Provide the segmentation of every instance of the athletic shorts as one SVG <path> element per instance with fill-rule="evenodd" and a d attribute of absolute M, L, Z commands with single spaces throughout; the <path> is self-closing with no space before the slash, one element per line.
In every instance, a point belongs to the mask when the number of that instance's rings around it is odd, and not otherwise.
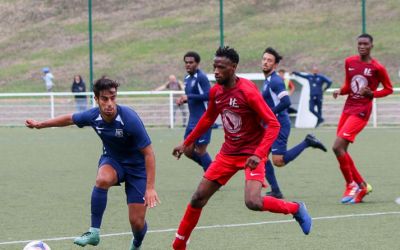
<path fill-rule="evenodd" d="M 281 126 L 280 129 L 279 133 L 277 138 L 272 145 L 271 150 L 271 154 L 274 155 L 284 155 L 287 151 L 287 147 L 288 139 L 290 134 L 291 126 L 290 120 L 288 116 L 277 116 L 279 122 Z"/>
<path fill-rule="evenodd" d="M 125 167 L 110 157 L 102 155 L 99 161 L 99 168 L 102 166 L 107 164 L 112 166 L 116 170 L 118 178 L 118 183 L 115 185 L 120 185 L 120 183 L 125 182 L 125 191 L 128 204 L 133 203 L 144 203 L 144 198 L 146 189 L 147 177 L 142 177 L 136 176 L 129 173 L 128 174 L 129 168 Z"/>
<path fill-rule="evenodd" d="M 245 170 L 245 180 L 255 180 L 261 182 L 263 187 L 266 187 L 265 176 L 265 166 L 266 158 L 261 159 L 259 165 L 253 170 L 247 167 L 245 169 L 245 164 L 250 155 L 241 155 L 237 156 L 229 155 L 225 155 L 218 153 L 215 158 L 215 159 L 210 165 L 204 175 L 204 179 L 205 178 L 211 181 L 215 181 L 224 186 L 229 180 L 237 171 L 241 170 Z"/>
<path fill-rule="evenodd" d="M 210 143 L 211 135 L 211 128 L 208 130 L 197 139 L 195 143 L 197 145 L 203 145 L 208 144 Z M 192 131 L 195 127 L 196 126 L 188 126 L 187 128 L 186 126 L 185 136 L 184 134 L 184 138 L 185 140 Z"/>
<path fill-rule="evenodd" d="M 368 120 L 361 119 L 361 118 L 356 115 L 352 115 L 343 113 L 342 114 L 339 121 L 337 129 L 337 136 L 344 139 L 350 141 L 352 144 L 355 140 L 355 137 L 360 133 L 367 124 Z"/>

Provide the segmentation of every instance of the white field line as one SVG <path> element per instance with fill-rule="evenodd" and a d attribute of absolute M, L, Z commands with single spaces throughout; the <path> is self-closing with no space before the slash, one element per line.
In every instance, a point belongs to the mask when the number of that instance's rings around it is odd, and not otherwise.
<path fill-rule="evenodd" d="M 252 226 L 270 224 L 274 224 L 289 223 L 296 222 L 292 219 L 290 220 L 286 220 L 266 221 L 250 223 L 234 224 L 217 225 L 203 226 L 199 226 L 194 229 L 196 230 L 204 229 L 223 228 L 241 227 Z M 400 211 L 391 211 L 389 212 L 381 212 L 360 214 L 356 214 L 338 215 L 318 217 L 313 218 L 313 220 L 326 220 L 346 218 L 363 217 L 375 216 L 392 215 L 400 215 Z M 51 241 L 55 241 L 70 240 L 75 238 L 77 236 L 69 237 L 60 237 L 44 239 L 39 239 L 46 242 Z M 0 245 L 9 245 L 16 244 L 27 243 L 34 240 L 19 240 L 21 241 L 16 241 L 0 242 Z M 178 229 L 174 228 L 170 228 L 168 229 L 149 230 L 147 233 L 155 233 L 174 232 Z M 123 232 L 121 233 L 102 234 L 101 237 L 111 237 L 116 236 L 131 235 L 133 232 Z"/>

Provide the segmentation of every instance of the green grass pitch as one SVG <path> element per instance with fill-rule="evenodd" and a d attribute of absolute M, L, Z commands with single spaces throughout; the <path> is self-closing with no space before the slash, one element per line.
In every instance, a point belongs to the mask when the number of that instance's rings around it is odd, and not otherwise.
<path fill-rule="evenodd" d="M 399 146 L 400 134 L 398 128 L 367 128 L 359 136 L 355 144 L 350 146 L 350 151 L 361 172 L 374 189 L 373 193 L 367 196 L 364 203 L 355 205 L 342 205 L 339 200 L 345 186 L 335 158 L 332 152 L 324 153 L 318 150 L 308 149 L 296 160 L 283 168 L 275 170 L 287 200 L 304 200 L 314 220 L 313 230 L 309 236 L 303 235 L 297 223 L 293 222 L 290 216 L 247 210 L 244 204 L 244 175 L 240 171 L 221 191 L 217 192 L 204 209 L 198 225 L 200 228 L 193 232 L 189 248 L 194 250 L 225 249 L 399 249 L 400 206 L 393 201 L 400 196 Z M 100 141 L 91 129 L 72 128 L 68 128 L 33 131 L 25 128 L 0 128 L 0 149 L 2 161 L 0 175 L 0 250 L 21 250 L 27 240 L 44 239 L 54 249 L 82 249 L 72 244 L 72 238 L 88 229 L 90 217 L 90 193 L 95 180 L 97 163 L 101 148 Z M 180 143 L 184 129 L 149 129 L 156 154 L 157 164 L 156 189 L 162 202 L 159 206 L 148 211 L 149 232 L 144 240 L 143 249 L 169 249 L 181 217 L 188 202 L 202 175 L 201 168 L 185 158 L 178 161 L 171 156 L 172 147 Z M 124 190 L 120 187 L 113 187 L 109 192 L 108 206 L 103 220 L 102 233 L 109 235 L 102 238 L 99 246 L 84 249 L 115 250 L 128 249 L 130 238 Z M 335 130 L 331 128 L 321 128 L 313 132 L 330 148 L 335 137 Z M 214 157 L 223 140 L 223 130 L 214 130 L 209 151 Z M 293 146 L 313 130 L 293 129 L 288 145 Z"/>

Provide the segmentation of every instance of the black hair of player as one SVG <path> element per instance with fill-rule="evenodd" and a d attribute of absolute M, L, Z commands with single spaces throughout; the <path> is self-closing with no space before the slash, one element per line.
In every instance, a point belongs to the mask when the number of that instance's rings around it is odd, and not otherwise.
<path fill-rule="evenodd" d="M 193 51 L 191 51 L 187 52 L 184 56 L 183 59 L 185 62 L 185 58 L 188 57 L 193 57 L 196 63 L 200 63 L 201 59 L 199 54 L 198 53 Z"/>
<path fill-rule="evenodd" d="M 266 48 L 263 54 L 267 53 L 273 55 L 275 58 L 275 63 L 277 64 L 281 63 L 280 62 L 283 58 L 276 50 L 271 47 L 267 47 L 269 48 Z"/>
<path fill-rule="evenodd" d="M 235 49 L 228 46 L 223 46 L 225 47 L 219 47 L 215 53 L 215 56 L 218 57 L 225 57 L 229 59 L 232 62 L 236 64 L 240 63 L 239 62 L 239 56 Z"/>
<path fill-rule="evenodd" d="M 119 83 L 113 80 L 106 77 L 107 76 L 102 76 L 100 79 L 96 80 L 93 86 L 93 91 L 96 97 L 99 97 L 101 91 L 108 90 L 114 88 L 117 90 L 120 85 Z"/>
<path fill-rule="evenodd" d="M 373 38 L 370 34 L 366 33 L 364 33 L 360 35 L 359 34 L 358 39 L 361 38 L 368 38 L 370 41 L 372 45 L 373 41 Z"/>

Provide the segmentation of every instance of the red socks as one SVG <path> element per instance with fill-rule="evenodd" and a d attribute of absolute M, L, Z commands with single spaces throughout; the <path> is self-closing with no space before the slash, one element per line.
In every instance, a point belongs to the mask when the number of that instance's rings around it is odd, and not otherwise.
<path fill-rule="evenodd" d="M 275 213 L 291 214 L 295 214 L 298 210 L 299 208 L 299 204 L 294 202 L 290 202 L 272 197 L 270 196 L 264 196 L 263 199 L 263 211 L 267 211 Z"/>
<path fill-rule="evenodd" d="M 348 153 L 344 154 L 346 155 L 353 178 L 355 182 L 359 185 L 365 182 L 363 178 L 356 167 L 351 157 Z"/>
<path fill-rule="evenodd" d="M 193 208 L 189 203 L 186 210 L 186 211 L 182 219 L 177 232 L 176 237 L 172 245 L 173 249 L 178 250 L 185 250 L 186 248 L 186 243 L 189 238 L 191 234 L 191 233 L 197 224 L 201 214 L 202 209 L 200 208 Z"/>
<path fill-rule="evenodd" d="M 340 166 L 340 169 L 345 179 L 347 185 L 353 182 L 354 181 L 351 169 L 350 170 L 350 165 L 349 158 L 347 157 L 347 153 L 339 156 L 336 156 Z"/>

